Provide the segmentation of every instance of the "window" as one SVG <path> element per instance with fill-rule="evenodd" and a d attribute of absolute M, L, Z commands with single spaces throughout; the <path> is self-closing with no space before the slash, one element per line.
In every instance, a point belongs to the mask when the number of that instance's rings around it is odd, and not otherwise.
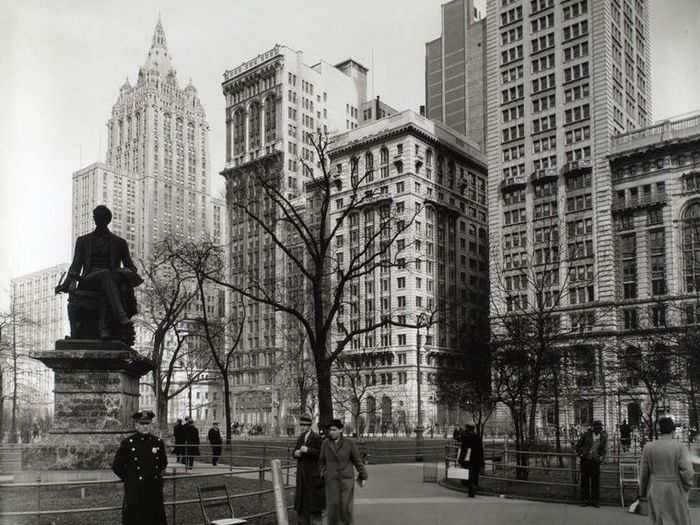
<path fill-rule="evenodd" d="M 683 280 L 685 284 L 686 291 L 690 293 L 700 290 L 700 203 L 694 201 L 682 212 L 682 264 Z"/>

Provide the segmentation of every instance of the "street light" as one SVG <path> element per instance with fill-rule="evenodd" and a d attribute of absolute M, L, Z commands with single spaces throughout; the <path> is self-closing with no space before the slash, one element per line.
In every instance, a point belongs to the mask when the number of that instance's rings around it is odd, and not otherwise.
<path fill-rule="evenodd" d="M 425 325 L 427 328 L 426 318 L 424 313 L 422 313 L 417 317 L 416 328 L 416 358 L 417 374 L 416 378 L 417 390 L 417 425 L 415 430 L 416 434 L 416 461 L 423 461 L 422 448 L 423 437 L 422 412 L 421 383 L 421 366 L 420 343 L 420 328 Z"/>

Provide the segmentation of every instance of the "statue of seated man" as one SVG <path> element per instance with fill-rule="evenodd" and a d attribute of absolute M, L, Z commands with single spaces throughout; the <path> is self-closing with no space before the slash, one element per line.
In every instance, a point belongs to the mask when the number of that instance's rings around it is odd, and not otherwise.
<path fill-rule="evenodd" d="M 56 293 L 69 293 L 68 313 L 71 329 L 71 338 L 82 339 L 121 339 L 130 346 L 134 341 L 134 333 L 133 324 L 130 318 L 138 312 L 133 289 L 143 282 L 131 258 L 127 242 L 122 238 L 112 233 L 108 228 L 113 213 L 106 206 L 100 205 L 93 210 L 93 216 L 96 227 L 93 232 L 79 237 L 76 242 L 73 260 L 65 280 L 56 287 Z"/>

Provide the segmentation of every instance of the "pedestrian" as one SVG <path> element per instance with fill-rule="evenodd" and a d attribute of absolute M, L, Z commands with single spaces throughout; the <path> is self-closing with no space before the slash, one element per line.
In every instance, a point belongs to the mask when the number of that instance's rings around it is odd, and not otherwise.
<path fill-rule="evenodd" d="M 174 440 L 175 445 L 174 448 L 174 452 L 178 463 L 184 463 L 182 445 L 184 442 L 184 426 L 181 418 L 178 418 L 175 425 L 173 430 Z"/>
<path fill-rule="evenodd" d="M 222 446 L 222 439 L 221 434 L 219 428 L 219 423 L 215 421 L 212 426 L 208 432 L 208 440 L 211 446 L 212 456 L 212 465 L 216 467 L 221 455 Z"/>
<path fill-rule="evenodd" d="M 591 505 L 595 507 L 599 507 L 600 492 L 600 465 L 604 460 L 607 453 L 607 434 L 602 428 L 602 424 L 599 420 L 593 421 L 593 427 L 581 435 L 576 444 L 575 448 L 577 453 L 580 458 L 581 480 L 581 506 Z"/>
<path fill-rule="evenodd" d="M 640 464 L 640 500 L 648 499 L 649 505 L 649 513 L 652 525 L 691 525 L 689 506 L 689 492 L 694 482 L 694 470 L 688 449 L 682 442 L 672 439 L 675 426 L 672 417 L 663 417 L 658 420 L 659 439 L 649 443 L 643 448 Z"/>
<path fill-rule="evenodd" d="M 122 509 L 122 525 L 167 525 L 163 499 L 163 474 L 167 465 L 167 457 L 164 443 L 160 438 L 150 433 L 150 426 L 155 414 L 149 410 L 132 414 L 136 424 L 136 432 L 122 441 L 113 461 L 112 470 L 124 483 L 124 495 Z"/>
<path fill-rule="evenodd" d="M 305 414 L 300 417 L 301 432 L 295 444 L 293 455 L 297 460 L 296 477 L 295 506 L 299 525 L 322 525 L 322 512 L 325 506 L 324 483 L 319 470 L 319 458 L 322 441 L 320 436 L 311 429 L 312 419 L 310 415 Z"/>
<path fill-rule="evenodd" d="M 192 469 L 194 461 L 194 456 L 200 456 L 199 445 L 200 443 L 199 432 L 191 417 L 187 416 L 185 420 L 185 426 L 183 434 L 184 439 L 185 461 L 185 466 Z"/>
<path fill-rule="evenodd" d="M 460 451 L 458 458 L 458 462 L 460 466 L 469 470 L 469 479 L 467 480 L 468 492 L 469 497 L 473 498 L 478 487 L 480 471 L 484 468 L 485 462 L 482 439 L 475 431 L 475 425 L 471 424 L 467 424 L 462 435 Z"/>
<path fill-rule="evenodd" d="M 620 426 L 620 441 L 621 447 L 623 452 L 627 452 L 629 450 L 631 442 L 631 428 L 626 419 L 625 419 Z"/>
<path fill-rule="evenodd" d="M 461 441 L 462 435 L 462 431 L 461 426 L 457 425 L 454 430 L 453 433 L 453 440 L 459 442 Z"/>
<path fill-rule="evenodd" d="M 343 423 L 339 420 L 334 418 L 328 427 L 329 438 L 322 442 L 319 460 L 320 473 L 324 480 L 327 517 L 327 525 L 352 525 L 353 519 L 354 483 L 355 483 L 353 466 L 358 472 L 357 482 L 362 487 L 367 479 L 367 473 L 355 442 L 342 436 Z"/>

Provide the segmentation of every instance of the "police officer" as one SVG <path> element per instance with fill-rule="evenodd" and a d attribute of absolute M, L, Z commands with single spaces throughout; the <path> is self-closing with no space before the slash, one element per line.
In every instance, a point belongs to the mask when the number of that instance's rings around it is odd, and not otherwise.
<path fill-rule="evenodd" d="M 161 439 L 150 433 L 150 426 L 155 414 L 151 411 L 140 411 L 133 415 L 136 425 L 137 432 L 122 441 L 113 461 L 112 468 L 114 472 L 124 483 L 124 496 L 122 510 L 122 525 L 167 525 L 163 500 L 163 474 L 167 464 L 167 459 L 165 445 Z"/>

